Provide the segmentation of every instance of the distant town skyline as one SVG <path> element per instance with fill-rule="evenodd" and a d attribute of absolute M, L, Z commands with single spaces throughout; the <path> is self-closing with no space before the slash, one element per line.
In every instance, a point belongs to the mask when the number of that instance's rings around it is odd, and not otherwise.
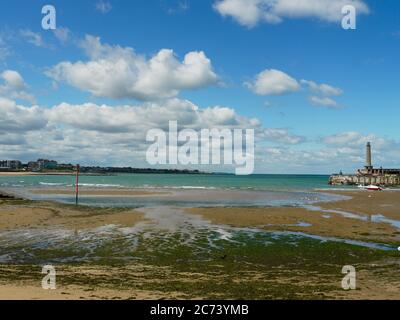
<path fill-rule="evenodd" d="M 60 163 L 54 160 L 46 159 L 40 159 L 28 161 L 24 163 L 19 160 L 0 160 L 0 173 L 22 173 L 29 172 L 49 174 L 69 174 L 79 172 L 85 174 L 103 174 L 126 173 L 163 173 L 180 174 L 184 173 L 191 174 L 208 174 L 212 172 L 202 172 L 198 170 L 190 170 L 186 169 L 180 170 L 172 168 L 135 168 L 127 166 L 123 167 L 101 166 L 82 166 L 78 164 L 64 163 Z"/>
<path fill-rule="evenodd" d="M 255 173 L 314 173 L 353 172 L 364 163 L 365 145 L 370 140 L 373 150 L 373 164 L 377 167 L 400 168 L 399 101 L 400 3 L 390 0 L 383 3 L 366 0 L 321 0 L 326 6 L 314 6 L 311 0 L 284 7 L 280 0 L 267 7 L 268 0 L 214 0 L 179 0 L 121 1 L 115 0 L 51 1 L 57 11 L 57 30 L 41 29 L 43 1 L 4 0 L 0 7 L 0 160 L 27 160 L 45 158 L 61 162 L 85 165 L 147 167 L 145 138 L 147 130 L 168 127 L 168 120 L 176 120 L 184 128 L 199 130 L 203 128 L 254 128 L 256 135 Z M 357 30 L 342 30 L 339 9 L 345 4 L 352 4 L 357 10 Z M 182 166 L 178 169 L 198 169 L 202 171 L 233 172 L 231 166 Z"/>

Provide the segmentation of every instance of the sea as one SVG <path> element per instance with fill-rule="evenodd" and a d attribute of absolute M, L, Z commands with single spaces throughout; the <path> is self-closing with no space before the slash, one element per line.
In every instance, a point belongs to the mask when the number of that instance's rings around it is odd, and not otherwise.
<path fill-rule="evenodd" d="M 284 175 L 262 174 L 245 176 L 241 176 L 226 174 L 116 174 L 114 175 L 81 175 L 79 179 L 79 185 L 84 187 L 105 188 L 147 188 L 190 189 L 243 189 L 283 191 L 296 190 L 333 189 L 336 188 L 328 185 L 329 176 L 325 175 Z M 75 185 L 75 176 L 69 175 L 36 175 L 32 176 L 0 176 L 0 188 L 49 187 L 67 187 Z"/>
<path fill-rule="evenodd" d="M 261 175 L 239 176 L 227 174 L 116 174 L 114 175 L 82 175 L 79 179 L 79 187 L 83 189 L 112 190 L 137 189 L 158 192 L 168 192 L 170 196 L 128 196 L 86 195 L 80 195 L 79 204 L 94 206 L 121 207 L 187 206 L 294 206 L 309 205 L 319 201 L 334 201 L 342 197 L 331 194 L 324 194 L 319 191 L 338 189 L 337 187 L 328 186 L 328 175 L 275 175 L 267 174 Z M 73 191 L 75 187 L 75 175 L 35 175 L 33 176 L 6 176 L 0 177 L 0 189 L 18 196 L 34 200 L 52 200 L 65 203 L 75 203 L 75 196 L 62 194 L 46 193 L 46 190 L 66 190 Z"/>

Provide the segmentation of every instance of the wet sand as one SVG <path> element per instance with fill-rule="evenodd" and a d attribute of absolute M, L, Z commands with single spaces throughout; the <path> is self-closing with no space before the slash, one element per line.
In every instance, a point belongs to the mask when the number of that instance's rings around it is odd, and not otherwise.
<path fill-rule="evenodd" d="M 71 205 L 65 205 L 48 202 L 40 202 L 34 203 L 30 202 L 22 205 L 16 205 L 11 202 L 6 204 L 0 205 L 0 230 L 12 230 L 24 228 L 30 228 L 28 229 L 55 227 L 64 228 L 74 230 L 80 230 L 105 226 L 110 224 L 129 227 L 133 226 L 137 223 L 144 220 L 144 214 L 133 210 L 111 209 L 80 207 L 77 208 Z"/>
<path fill-rule="evenodd" d="M 400 220 L 400 191 L 391 191 L 387 190 L 378 192 L 376 191 L 360 191 L 330 191 L 329 193 L 338 194 L 351 197 L 351 199 L 342 201 L 338 201 L 330 203 L 325 203 L 320 206 L 326 209 L 331 209 L 342 210 L 358 214 L 370 215 L 373 214 L 381 214 L 389 218 Z"/>
<path fill-rule="evenodd" d="M 386 191 L 382 193 L 362 191 L 332 191 L 331 193 L 353 197 L 348 200 L 318 203 L 313 210 L 297 207 L 276 207 L 258 208 L 244 207 L 240 208 L 236 207 L 193 208 L 187 209 L 188 213 L 199 215 L 215 224 L 223 224 L 235 227 L 250 227 L 273 231 L 285 231 L 302 232 L 314 235 L 384 243 L 391 243 L 400 244 L 400 230 L 389 223 L 368 221 L 371 216 L 381 214 L 388 218 L 400 221 L 400 193 Z M 327 212 L 323 210 L 339 210 L 354 214 L 353 219 L 334 212 Z"/>
<path fill-rule="evenodd" d="M 322 236 L 383 243 L 400 243 L 398 229 L 388 224 L 362 221 L 344 217 L 338 214 L 330 213 L 329 218 L 326 213 L 308 210 L 300 208 L 191 208 L 188 212 L 199 215 L 215 224 L 229 225 L 235 227 L 244 227 L 257 228 L 270 231 L 282 231 L 303 232 L 308 234 Z"/>
<path fill-rule="evenodd" d="M 120 197 L 133 196 L 154 196 L 167 195 L 167 192 L 153 192 L 140 189 L 128 189 L 118 188 L 120 189 L 112 188 L 80 188 L 78 193 L 82 196 L 116 196 Z M 75 195 L 75 191 L 73 188 L 53 189 L 29 189 L 28 192 L 37 195 L 71 195 L 71 196 Z"/>
<path fill-rule="evenodd" d="M 346 197 L 329 194 L 310 192 L 272 191 L 230 189 L 180 188 L 156 188 L 152 189 L 146 188 L 82 187 L 80 194 L 83 198 L 98 197 L 102 197 L 108 201 L 107 198 L 125 198 L 124 200 L 131 198 L 130 205 L 135 206 L 139 205 L 146 206 L 150 203 L 154 206 L 175 204 L 187 207 L 194 207 L 205 205 L 212 207 L 215 206 L 269 206 L 273 205 L 278 206 L 283 203 L 291 205 L 295 205 L 299 203 L 306 203 L 311 204 L 318 201 L 331 200 L 340 200 Z M 51 199 L 63 198 L 67 195 L 73 196 L 75 191 L 73 187 L 38 187 L 40 188 L 22 189 L 11 189 L 8 191 L 33 199 Z"/>

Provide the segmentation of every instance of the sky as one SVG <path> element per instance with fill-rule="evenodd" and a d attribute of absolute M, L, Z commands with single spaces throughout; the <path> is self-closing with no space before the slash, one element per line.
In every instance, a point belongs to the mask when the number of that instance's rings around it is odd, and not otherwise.
<path fill-rule="evenodd" d="M 372 141 L 374 166 L 400 167 L 399 110 L 400 84 L 400 3 L 395 0 L 173 0 L 112 0 L 48 1 L 2 0 L 0 7 L 0 158 L 27 161 L 42 157 L 85 165 L 104 165 L 150 167 L 144 156 L 147 148 L 146 133 L 151 128 L 167 128 L 169 120 L 177 120 L 181 129 L 226 128 L 253 128 L 256 134 L 255 173 L 303 173 L 326 174 L 340 171 L 351 172 L 364 165 L 365 142 Z M 42 6 L 52 4 L 56 10 L 56 30 L 42 29 Z M 342 29 L 342 8 L 351 4 L 356 10 L 356 29 Z M 188 166 L 202 170 L 231 171 L 229 166 L 202 167 Z"/>

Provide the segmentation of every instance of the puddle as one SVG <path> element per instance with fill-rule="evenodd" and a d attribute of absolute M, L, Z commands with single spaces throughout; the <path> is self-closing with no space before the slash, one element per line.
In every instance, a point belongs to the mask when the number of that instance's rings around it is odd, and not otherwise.
<path fill-rule="evenodd" d="M 345 243 L 350 245 L 354 245 L 368 248 L 373 249 L 388 251 L 392 251 L 397 249 L 393 246 L 388 245 L 384 244 L 380 244 L 371 242 L 367 242 L 355 240 L 346 239 L 331 237 L 326 237 L 308 234 L 307 233 L 299 232 L 281 231 L 283 232 L 273 232 L 274 234 L 279 235 L 292 235 L 302 237 L 309 238 L 317 240 L 324 242 L 330 241 L 337 242 Z"/>
<path fill-rule="evenodd" d="M 389 224 L 398 229 L 400 229 L 400 220 L 398 220 L 390 219 L 381 214 L 377 214 L 367 215 L 356 214 L 340 210 L 324 209 L 320 207 L 312 205 L 304 205 L 306 206 L 302 206 L 302 207 L 311 211 L 316 211 L 326 213 L 335 213 L 347 218 L 353 219 L 370 222 L 381 223 L 385 223 Z M 330 216 L 328 215 L 323 215 L 324 218 L 330 218 Z"/>

